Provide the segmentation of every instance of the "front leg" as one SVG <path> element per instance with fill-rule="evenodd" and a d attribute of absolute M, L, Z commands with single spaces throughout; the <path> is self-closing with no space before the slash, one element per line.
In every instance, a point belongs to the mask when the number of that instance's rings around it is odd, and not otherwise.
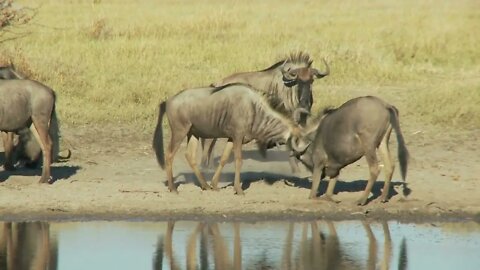
<path fill-rule="evenodd" d="M 4 150 L 5 158 L 4 169 L 8 171 L 11 171 L 15 169 L 14 167 L 13 154 L 13 146 L 14 148 L 13 141 L 14 133 L 12 132 L 2 132 L 2 137 L 4 145 Z"/>
<path fill-rule="evenodd" d="M 314 168 L 312 178 L 312 185 L 310 194 L 309 198 L 311 199 L 315 199 L 317 194 L 321 179 L 322 174 L 321 176 L 322 168 L 319 166 L 314 166 Z"/>

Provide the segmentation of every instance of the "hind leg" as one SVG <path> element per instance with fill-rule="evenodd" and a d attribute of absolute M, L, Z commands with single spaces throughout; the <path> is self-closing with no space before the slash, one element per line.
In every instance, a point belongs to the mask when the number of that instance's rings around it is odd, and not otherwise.
<path fill-rule="evenodd" d="M 167 149 L 165 157 L 166 171 L 169 191 L 178 193 L 178 192 L 173 182 L 173 161 L 175 154 L 178 150 L 183 140 L 187 135 L 190 126 L 186 127 L 182 127 L 181 129 L 177 129 L 171 128 L 171 138 L 169 146 Z"/>
<path fill-rule="evenodd" d="M 237 195 L 244 195 L 241 185 L 240 173 L 242 164 L 242 146 L 243 138 L 239 138 L 241 139 L 234 139 L 233 144 L 233 148 L 235 159 L 235 169 L 234 188 L 235 190 Z"/>
<path fill-rule="evenodd" d="M 12 132 L 2 132 L 2 136 L 4 147 L 5 161 L 4 165 L 4 169 L 10 171 L 14 170 L 13 151 L 13 146 L 14 148 L 13 141 L 14 133 Z"/>
<path fill-rule="evenodd" d="M 364 191 L 359 200 L 357 200 L 357 205 L 365 205 L 372 188 L 378 176 L 379 172 L 379 168 L 377 156 L 375 148 L 367 150 L 365 155 L 369 168 L 370 173 L 370 177 L 368 181 L 367 185 Z"/>
<path fill-rule="evenodd" d="M 386 203 L 389 199 L 389 195 L 390 185 L 394 170 L 395 165 L 394 164 L 391 157 L 388 145 L 389 138 L 391 133 L 391 126 L 387 131 L 379 146 L 379 153 L 384 165 L 384 170 L 385 178 L 384 185 L 381 197 L 381 201 Z"/>
<path fill-rule="evenodd" d="M 198 146 L 198 140 L 195 136 L 191 136 L 188 141 L 187 146 L 187 150 L 185 154 L 185 156 L 189 164 L 193 170 L 197 178 L 200 183 L 202 190 L 212 189 L 210 185 L 207 184 L 205 179 L 203 175 L 200 171 L 197 165 L 196 154 Z"/>
<path fill-rule="evenodd" d="M 216 138 L 214 139 L 201 139 L 202 145 L 202 153 L 201 166 L 205 168 L 209 168 L 208 167 L 212 168 L 214 165 L 212 162 L 212 157 L 213 149 L 215 145 L 217 139 Z"/>
<path fill-rule="evenodd" d="M 31 130 L 38 142 L 42 151 L 43 158 L 43 162 L 42 175 L 38 183 L 47 183 L 51 178 L 50 168 L 51 164 L 52 150 L 52 141 L 48 131 L 48 122 L 42 121 L 35 118 L 32 118 L 33 123 L 30 127 Z"/>
<path fill-rule="evenodd" d="M 229 140 L 226 145 L 223 153 L 221 157 L 220 162 L 211 181 L 211 186 L 212 184 L 213 189 L 218 190 L 218 184 L 220 175 L 223 168 L 227 162 L 230 156 L 233 146 L 233 142 L 232 142 Z"/>

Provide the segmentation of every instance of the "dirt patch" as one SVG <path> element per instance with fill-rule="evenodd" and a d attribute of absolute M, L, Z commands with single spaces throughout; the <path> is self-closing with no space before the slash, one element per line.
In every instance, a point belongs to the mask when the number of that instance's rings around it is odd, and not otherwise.
<path fill-rule="evenodd" d="M 403 131 L 412 157 L 408 173 L 408 182 L 412 192 L 406 200 L 401 194 L 401 179 L 397 168 L 394 175 L 393 196 L 387 204 L 374 199 L 368 205 L 360 207 L 353 204 L 365 187 L 368 170 L 364 159 L 345 168 L 341 173 L 336 192 L 336 199 L 342 201 L 337 204 L 324 201 L 307 199 L 311 184 L 306 170 L 300 175 L 291 175 L 287 160 L 287 152 L 280 150 L 270 150 L 266 160 L 260 157 L 252 146 L 246 147 L 242 175 L 245 196 L 235 196 L 233 189 L 233 164 L 229 163 L 225 168 L 221 184 L 223 188 L 219 191 L 202 191 L 197 185 L 194 177 L 184 158 L 184 147 L 180 149 L 175 159 L 174 172 L 177 177 L 179 194 L 169 193 L 165 183 L 165 173 L 158 166 L 150 146 L 151 134 L 135 134 L 130 128 L 80 127 L 64 127 L 65 144 L 73 150 L 70 162 L 54 164 L 53 174 L 57 181 L 52 184 L 38 184 L 40 169 L 35 170 L 19 169 L 13 173 L 0 170 L 0 216 L 5 220 L 106 219 L 144 219 L 148 220 L 209 218 L 216 219 L 311 219 L 315 218 L 344 219 L 362 218 L 423 220 L 466 219 L 480 220 L 480 144 L 477 131 L 452 131 L 448 133 L 441 133 L 434 129 L 420 131 L 407 126 Z M 374 188 L 373 196 L 378 195 L 383 185 L 383 173 Z M 394 138 L 390 146 L 396 155 L 396 147 Z M 206 171 L 207 179 L 212 176 L 213 171 Z M 325 190 L 327 184 L 322 182 L 321 191 Z M 218 146 L 217 152 L 223 150 Z"/>

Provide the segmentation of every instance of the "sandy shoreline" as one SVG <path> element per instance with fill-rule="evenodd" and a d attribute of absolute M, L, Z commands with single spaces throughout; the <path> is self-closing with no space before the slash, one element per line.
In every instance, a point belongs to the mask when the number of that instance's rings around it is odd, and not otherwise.
<path fill-rule="evenodd" d="M 413 157 L 410 163 L 407 182 L 413 193 L 404 202 L 400 193 L 401 182 L 397 166 L 393 181 L 394 193 L 389 203 L 381 203 L 375 200 L 362 207 L 353 204 L 365 187 L 368 170 L 364 159 L 343 169 L 338 183 L 335 198 L 341 201 L 337 204 L 324 201 L 307 199 L 310 187 L 309 174 L 305 171 L 300 175 L 291 175 L 286 152 L 279 150 L 271 151 L 267 160 L 263 160 L 253 149 L 247 147 L 244 151 L 245 158 L 242 173 L 245 196 L 233 195 L 233 167 L 231 163 L 226 166 L 221 181 L 223 188 L 219 191 L 203 191 L 198 187 L 191 171 L 187 165 L 181 148 L 175 159 L 174 172 L 177 177 L 179 194 L 171 194 L 165 185 L 165 173 L 158 167 L 149 144 L 149 136 L 130 137 L 120 132 L 93 138 L 86 135 L 97 131 L 68 128 L 63 133 L 73 151 L 70 162 L 54 164 L 53 173 L 58 180 L 50 185 L 37 184 L 40 170 L 20 169 L 12 173 L 0 170 L 0 179 L 4 180 L 0 185 L 0 220 L 48 220 L 55 221 L 78 220 L 196 220 L 201 219 L 225 221 L 232 220 L 256 221 L 263 220 L 360 219 L 365 218 L 416 222 L 460 220 L 480 221 L 480 205 L 479 158 L 480 143 L 470 134 L 449 134 L 444 141 L 438 140 L 433 145 L 425 136 L 412 139 L 413 135 L 406 136 L 412 141 L 408 145 Z M 378 194 L 383 184 L 383 173 L 372 190 Z M 465 140 L 460 144 L 448 138 L 461 136 Z M 128 141 L 136 141 L 136 146 L 129 146 Z M 211 170 L 205 173 L 208 180 L 212 174 Z M 326 187 L 325 181 L 320 188 L 323 193 Z M 397 149 L 393 142 L 390 149 Z"/>

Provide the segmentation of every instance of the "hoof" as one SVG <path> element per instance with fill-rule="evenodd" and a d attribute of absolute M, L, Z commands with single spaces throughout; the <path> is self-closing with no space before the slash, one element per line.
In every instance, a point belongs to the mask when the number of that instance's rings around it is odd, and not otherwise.
<path fill-rule="evenodd" d="M 341 201 L 333 199 L 331 196 L 330 196 L 325 195 L 321 197 L 318 199 L 325 201 L 337 204 L 341 202 Z"/>
<path fill-rule="evenodd" d="M 244 196 L 245 194 L 241 189 L 240 191 L 236 191 L 235 194 L 236 195 L 240 195 Z"/>
<path fill-rule="evenodd" d="M 202 186 L 201 189 L 204 190 L 212 190 L 213 188 L 213 187 L 209 185 L 204 185 L 206 186 Z"/>
<path fill-rule="evenodd" d="M 172 193 L 178 194 L 179 193 L 177 189 L 175 188 L 169 188 L 169 191 Z"/>
<path fill-rule="evenodd" d="M 16 168 L 12 165 L 10 164 L 4 164 L 4 169 L 7 171 L 14 171 L 15 169 Z"/>
<path fill-rule="evenodd" d="M 367 199 L 361 199 L 357 200 L 355 204 L 358 206 L 362 206 L 366 205 L 367 201 Z"/>
<path fill-rule="evenodd" d="M 39 181 L 40 184 L 50 184 L 52 180 L 53 180 L 51 176 L 49 177 L 41 177 Z"/>

